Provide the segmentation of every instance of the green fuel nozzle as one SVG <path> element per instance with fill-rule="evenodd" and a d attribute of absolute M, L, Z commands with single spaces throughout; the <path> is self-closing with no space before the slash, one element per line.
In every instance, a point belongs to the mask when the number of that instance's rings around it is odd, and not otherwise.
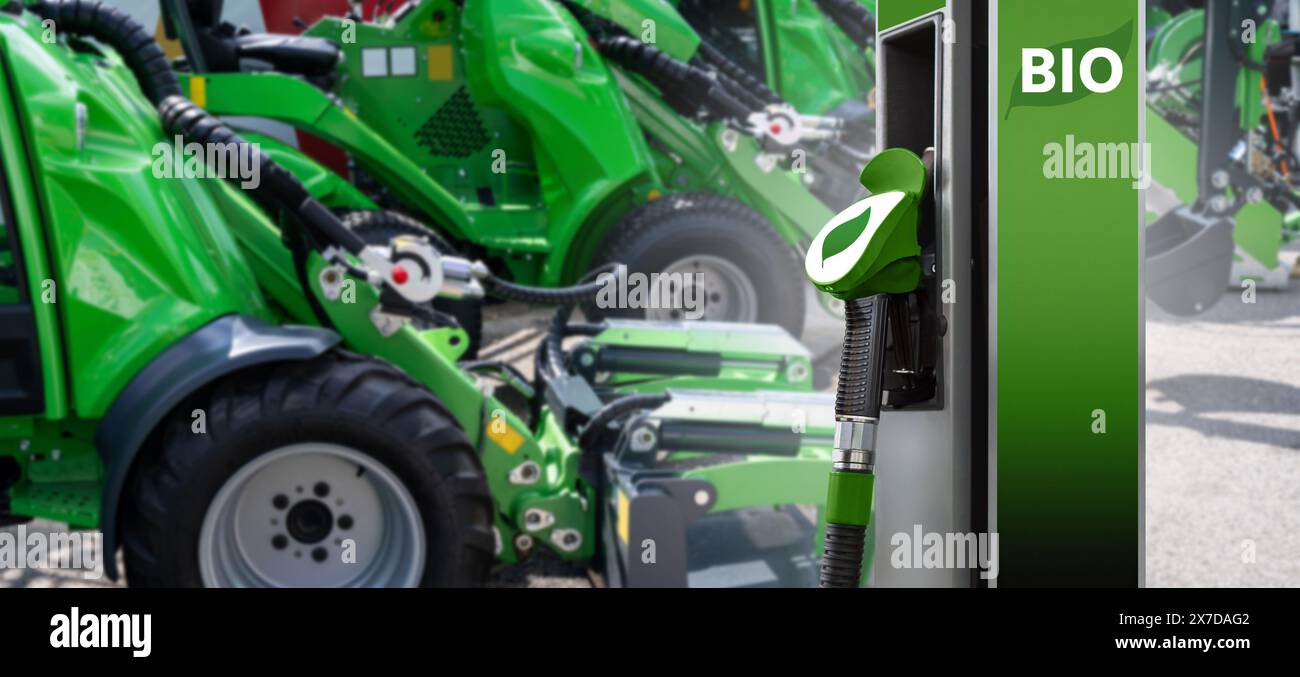
<path fill-rule="evenodd" d="M 876 435 L 882 401 L 889 295 L 909 293 L 918 287 L 922 276 L 917 230 L 927 184 L 927 168 L 921 158 L 907 149 L 893 148 L 876 155 L 861 172 L 860 181 L 872 194 L 839 213 L 826 224 L 809 247 L 804 269 L 816 287 L 845 302 L 846 325 L 836 397 L 836 427 L 832 469 L 829 480 L 826 515 L 827 522 L 820 578 L 822 588 L 859 587 L 866 534 L 873 502 Z"/>

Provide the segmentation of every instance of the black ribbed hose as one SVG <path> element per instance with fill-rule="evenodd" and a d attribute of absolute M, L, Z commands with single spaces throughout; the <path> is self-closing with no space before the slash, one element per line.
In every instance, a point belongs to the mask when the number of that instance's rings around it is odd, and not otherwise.
<path fill-rule="evenodd" d="M 873 15 L 859 0 L 814 0 L 815 4 L 860 48 L 865 48 L 870 46 L 874 43 L 876 27 Z"/>
<path fill-rule="evenodd" d="M 671 400 L 671 396 L 665 392 L 661 394 L 632 394 L 626 395 L 605 405 L 594 414 L 583 429 L 578 440 L 578 448 L 584 450 L 591 450 L 596 448 L 596 443 L 609 424 L 618 419 L 636 411 L 648 409 L 655 409 Z"/>
<path fill-rule="evenodd" d="M 725 87 L 705 70 L 675 59 L 657 48 L 629 36 L 618 35 L 599 39 L 597 44 L 602 55 L 626 69 L 639 74 L 651 81 L 666 94 L 671 94 L 683 100 L 700 100 L 710 114 L 720 119 L 732 119 L 744 121 L 753 110 L 726 91 Z M 678 110 L 682 114 L 693 115 L 694 111 Z"/>
<path fill-rule="evenodd" d="M 595 297 L 605 282 L 584 282 L 594 275 L 604 272 L 614 273 L 616 265 L 598 267 L 577 285 L 569 287 L 544 288 L 518 284 L 489 273 L 483 281 L 485 290 L 488 294 L 501 299 L 539 305 L 561 305 L 585 302 Z M 397 232 L 417 237 L 427 238 L 432 246 L 443 256 L 465 257 L 458 249 L 440 234 L 416 220 L 399 213 L 378 212 L 367 210 L 357 210 L 339 215 L 344 225 L 354 232 L 363 233 L 369 229 Z"/>
<path fill-rule="evenodd" d="M 836 416 L 875 420 L 879 418 L 882 400 L 883 374 L 889 301 L 886 295 L 881 294 L 845 302 L 845 332 L 836 397 Z M 820 573 L 820 588 L 857 588 L 860 580 L 865 548 L 866 525 L 827 522 Z M 832 472 L 856 472 L 851 470 L 833 470 Z"/>
<path fill-rule="evenodd" d="M 220 121 L 181 95 L 181 88 L 166 56 L 149 31 L 125 13 L 98 0 L 46 0 L 28 7 L 32 11 L 55 22 L 61 32 L 93 38 L 111 47 L 120 54 L 146 96 L 158 109 L 166 132 L 182 135 L 186 141 L 204 144 L 234 144 L 257 153 L 253 160 L 258 163 L 261 181 L 257 188 L 251 190 L 254 197 L 265 206 L 285 209 L 316 235 L 353 253 L 360 252 L 365 243 L 341 224 L 339 219 L 311 196 L 295 177 L 245 141 Z"/>
<path fill-rule="evenodd" d="M 589 295 L 563 302 L 556 310 L 548 324 L 547 330 L 537 362 L 537 375 L 542 378 L 559 379 L 567 373 L 562 343 L 565 336 L 570 334 L 569 321 L 575 309 L 575 304 L 595 297 L 597 292 L 607 284 L 618 284 L 619 277 L 626 274 L 626 266 L 612 262 L 593 269 L 584 276 L 573 289 L 584 289 L 592 291 Z M 601 279 L 604 274 L 612 274 L 613 278 Z"/>
<path fill-rule="evenodd" d="M 549 288 L 534 287 L 517 284 L 490 274 L 483 280 L 485 291 L 489 294 L 501 299 L 539 305 L 570 305 L 592 300 L 607 282 L 603 280 L 580 284 L 569 287 Z"/>
<path fill-rule="evenodd" d="M 164 52 L 151 33 L 127 14 L 99 0 L 45 0 L 27 7 L 30 11 L 54 21 L 60 32 L 96 39 L 117 51 L 133 74 L 143 93 L 157 107 L 165 132 L 182 136 L 187 142 L 229 145 L 248 149 L 259 168 L 260 184 L 249 192 L 267 210 L 281 209 L 312 236 L 339 246 L 356 255 L 365 247 L 364 241 L 345 227 L 331 211 L 312 197 L 295 177 L 245 141 L 220 121 L 183 96 L 177 78 Z M 300 230 L 288 239 L 295 243 L 294 261 L 300 284 L 314 313 L 324 326 L 330 326 L 329 318 L 308 286 L 302 234 Z"/>
<path fill-rule="evenodd" d="M 48 0 L 30 5 L 28 9 L 46 19 L 53 20 L 59 32 L 94 38 L 115 49 L 135 76 L 144 94 L 155 105 L 159 105 L 166 97 L 182 93 L 179 83 L 163 50 L 150 32 L 124 12 L 98 0 Z"/>
<path fill-rule="evenodd" d="M 823 555 L 821 564 L 819 588 L 858 588 L 859 584 L 865 549 L 865 539 L 866 527 L 860 525 L 827 523 L 823 546 Z"/>
<path fill-rule="evenodd" d="M 762 108 L 766 104 L 779 104 L 784 103 L 783 99 L 749 71 L 733 61 L 717 48 L 706 42 L 700 42 L 698 49 L 698 53 L 703 62 L 730 78 L 742 87 L 761 103 L 757 108 Z"/>
<path fill-rule="evenodd" d="M 843 344 L 836 397 L 836 415 L 878 419 L 881 409 L 888 297 L 882 294 L 845 302 L 845 335 Z"/>

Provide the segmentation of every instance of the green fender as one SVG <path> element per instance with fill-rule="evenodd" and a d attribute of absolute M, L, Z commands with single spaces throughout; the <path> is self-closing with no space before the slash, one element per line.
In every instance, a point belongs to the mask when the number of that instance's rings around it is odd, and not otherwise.
<path fill-rule="evenodd" d="M 478 104 L 503 109 L 531 132 L 547 216 L 547 239 L 551 250 L 539 277 L 543 286 L 561 283 L 575 265 L 570 261 L 594 215 L 602 212 L 621 195 L 640 203 L 658 185 L 651 153 L 616 80 L 574 17 L 555 3 L 539 0 L 483 0 L 466 5 L 463 32 L 467 52 L 478 56 L 466 63 L 468 82 Z M 603 214 L 604 220 L 612 220 L 613 215 Z"/>

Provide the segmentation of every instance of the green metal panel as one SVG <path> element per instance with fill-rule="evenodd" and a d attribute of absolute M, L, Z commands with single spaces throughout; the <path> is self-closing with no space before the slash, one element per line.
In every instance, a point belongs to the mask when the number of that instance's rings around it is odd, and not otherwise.
<path fill-rule="evenodd" d="M 1095 3 L 1089 0 L 1000 0 L 993 15 L 996 90 L 990 122 L 996 126 L 995 167 L 990 179 L 994 212 L 994 346 L 995 429 L 997 526 L 1002 547 L 999 586 L 1086 585 L 1134 586 L 1139 582 L 1141 373 L 1140 194 L 1130 176 L 1084 179 L 1049 178 L 1043 167 L 1047 143 L 1065 143 L 1067 133 L 1084 143 L 1139 144 L 1142 82 L 1138 76 L 1145 35 L 1139 30 L 1142 2 Z M 1074 46 L 1076 55 L 1114 39 L 1125 73 L 1115 90 L 1105 93 L 1021 92 L 1023 48 L 1053 49 Z"/>
<path fill-rule="evenodd" d="M 1283 243 L 1283 214 L 1267 202 L 1245 204 L 1234 216 L 1233 240 L 1239 251 L 1249 256 L 1267 269 L 1275 268 L 1279 262 L 1278 256 Z"/>
<path fill-rule="evenodd" d="M 833 213 L 804 187 L 796 173 L 778 169 L 768 171 L 758 165 L 760 149 L 752 138 L 730 132 L 721 124 L 699 125 L 676 114 L 653 92 L 638 80 L 619 74 L 619 78 L 638 121 L 661 155 L 661 175 L 673 192 L 704 191 L 734 196 L 764 216 L 788 242 L 797 246 L 809 241 Z"/>
<path fill-rule="evenodd" d="M 312 133 L 348 151 L 366 169 L 371 172 L 402 201 L 425 214 L 432 226 L 443 229 L 458 237 L 466 238 L 471 227 L 465 210 L 454 197 L 424 174 L 420 168 L 348 110 L 336 104 L 325 93 L 300 79 L 276 73 L 224 73 L 196 76 L 181 73 L 180 77 L 183 90 L 214 115 L 259 117 L 277 120 Z M 195 84 L 197 78 L 203 78 L 202 95 L 198 95 Z"/>
<path fill-rule="evenodd" d="M 769 88 L 781 83 L 781 62 L 778 56 L 778 50 L 769 48 L 766 46 L 776 44 L 778 31 L 775 14 L 770 3 L 761 2 L 756 5 L 754 12 L 759 43 L 765 47 L 760 51 L 765 75 Z"/>
<path fill-rule="evenodd" d="M 650 191 L 659 189 L 650 152 L 613 75 L 572 15 L 555 4 L 538 0 L 487 0 L 467 5 L 464 16 L 466 49 L 476 57 L 467 64 L 468 80 L 477 102 L 509 111 L 515 121 L 526 127 L 535 150 L 536 169 L 547 214 L 545 238 L 558 253 L 580 245 L 579 237 L 592 241 L 627 208 L 629 197 L 639 204 Z M 555 284 L 585 266 L 586 259 L 572 255 L 549 257 L 539 277 L 546 284 Z M 609 208 L 622 200 L 623 204 L 611 214 Z"/>
<path fill-rule="evenodd" d="M 23 430 L 0 431 L 0 440 L 11 441 L 17 439 L 26 445 L 26 453 L 13 456 L 19 464 L 22 479 L 11 489 L 10 509 L 13 513 L 68 523 L 72 526 L 89 528 L 99 525 L 101 502 L 100 497 L 103 472 L 101 457 L 94 445 L 95 422 L 76 419 L 66 419 L 61 421 L 35 420 Z"/>
<path fill-rule="evenodd" d="M 700 41 L 699 36 L 666 0 L 573 0 L 577 4 L 619 25 L 633 35 L 653 44 L 658 48 L 674 58 L 688 62 L 694 55 Z M 654 41 L 647 39 L 653 29 Z"/>
<path fill-rule="evenodd" d="M 40 42 L 40 24 L 27 15 L 16 21 L 6 17 L 0 22 L 32 162 L 37 166 L 38 183 L 35 187 L 49 236 L 48 249 L 58 293 L 56 306 L 62 323 L 68 371 L 74 375 L 71 410 L 88 419 L 101 415 L 130 378 L 168 345 L 216 317 L 236 311 L 257 315 L 266 312 L 252 275 L 234 241 L 223 228 L 210 190 L 218 181 L 155 179 L 155 144 L 169 142 L 161 132 L 157 116 L 115 54 L 76 53 Z M 84 111 L 85 136 L 78 138 L 78 110 Z"/>
<path fill-rule="evenodd" d="M 16 40 L 19 45 L 27 45 L 27 36 L 11 37 L 11 32 L 18 30 L 9 20 L 0 15 L 0 95 L 0 171 L 4 171 L 10 193 L 9 200 L 15 222 L 8 225 L 16 231 L 28 279 L 20 282 L 27 285 L 28 295 L 32 300 L 43 378 L 43 390 L 45 398 L 45 417 L 59 420 L 68 414 L 68 405 L 62 347 L 62 339 L 56 305 L 41 302 L 47 291 L 44 281 L 56 279 L 46 256 L 47 244 L 40 208 L 32 184 L 28 157 L 25 152 L 25 141 L 21 136 L 17 106 L 9 86 L 10 62 L 9 55 L 11 42 Z"/>
<path fill-rule="evenodd" d="M 1180 93 L 1188 101 L 1200 99 L 1202 61 L 1199 48 L 1204 39 L 1204 10 L 1197 9 L 1184 12 L 1173 18 L 1159 28 L 1148 49 L 1148 72 L 1154 72 L 1159 68 L 1177 69 L 1179 83 L 1186 86 Z M 1188 110 L 1188 114 L 1197 115 L 1197 111 Z"/>
<path fill-rule="evenodd" d="M 279 139 L 256 132 L 240 129 L 239 133 L 246 142 L 255 145 L 275 162 L 286 169 L 300 181 L 311 195 L 329 207 L 374 210 L 380 207 L 354 185 L 303 152 Z"/>
<path fill-rule="evenodd" d="M 1159 184 L 1173 191 L 1183 204 L 1194 204 L 1198 194 L 1197 164 L 1198 152 L 1195 142 L 1156 112 L 1148 108 L 1146 113 L 1147 137 L 1152 149 L 1152 177 Z"/>
<path fill-rule="evenodd" d="M 1250 130 L 1258 127 L 1266 114 L 1266 107 L 1261 87 L 1264 77 L 1263 73 L 1252 68 L 1242 68 L 1239 73 L 1237 84 L 1237 100 L 1239 108 L 1241 130 Z M 1267 60 L 1266 55 L 1267 49 L 1281 40 L 1281 27 L 1276 20 L 1261 20 L 1257 28 L 1256 39 L 1252 42 L 1242 46 L 1247 59 L 1254 63 L 1263 63 Z M 1267 15 L 1268 7 L 1262 4 L 1257 8 L 1263 17 Z"/>
<path fill-rule="evenodd" d="M 590 340 L 590 345 L 597 349 L 626 347 L 681 351 L 687 353 L 717 355 L 720 360 L 719 374 L 711 376 L 668 376 L 640 374 L 626 370 L 610 374 L 604 384 L 624 390 L 639 392 L 662 392 L 667 389 L 704 389 L 750 391 L 758 389 L 775 390 L 810 391 L 813 385 L 811 355 L 805 347 L 783 330 L 773 326 L 702 322 L 680 323 L 632 322 L 614 320 L 610 327 Z"/>
<path fill-rule="evenodd" d="M 825 455 L 791 459 L 774 457 L 750 456 L 742 463 L 710 465 L 682 473 L 684 478 L 709 481 L 717 488 L 718 502 L 711 508 L 711 512 L 718 512 L 756 505 L 777 505 L 788 504 L 821 505 L 826 501 L 826 480 L 830 449 L 826 449 Z"/>
<path fill-rule="evenodd" d="M 768 7 L 766 14 L 770 16 L 773 29 L 764 42 L 764 52 L 774 54 L 775 68 L 768 68 L 768 84 L 799 111 L 806 114 L 824 114 L 849 99 L 865 100 L 874 83 L 874 66 L 869 62 L 866 54 L 857 48 L 845 34 L 820 12 L 812 0 L 764 0 L 761 4 Z"/>
<path fill-rule="evenodd" d="M 877 30 L 882 31 L 946 7 L 947 0 L 878 0 L 876 13 L 877 19 Z"/>

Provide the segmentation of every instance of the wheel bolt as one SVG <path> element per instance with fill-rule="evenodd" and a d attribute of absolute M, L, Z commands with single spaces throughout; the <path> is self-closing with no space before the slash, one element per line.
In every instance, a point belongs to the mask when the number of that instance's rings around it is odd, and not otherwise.
<path fill-rule="evenodd" d="M 272 546 L 278 550 L 282 550 L 286 548 L 288 544 L 288 538 L 282 534 L 277 534 L 272 539 Z"/>
<path fill-rule="evenodd" d="M 272 501 L 274 507 L 279 510 L 283 510 L 289 506 L 289 498 L 283 494 L 277 494 Z"/>
<path fill-rule="evenodd" d="M 324 482 L 318 482 L 313 486 L 313 491 L 316 496 L 322 498 L 328 496 L 330 489 L 329 485 Z"/>
<path fill-rule="evenodd" d="M 352 516 L 344 514 L 339 517 L 337 522 L 339 529 L 346 530 L 351 529 L 354 523 Z"/>
<path fill-rule="evenodd" d="M 327 556 L 327 552 L 325 548 L 321 547 L 317 547 L 312 550 L 312 559 L 317 562 L 324 562 Z"/>

